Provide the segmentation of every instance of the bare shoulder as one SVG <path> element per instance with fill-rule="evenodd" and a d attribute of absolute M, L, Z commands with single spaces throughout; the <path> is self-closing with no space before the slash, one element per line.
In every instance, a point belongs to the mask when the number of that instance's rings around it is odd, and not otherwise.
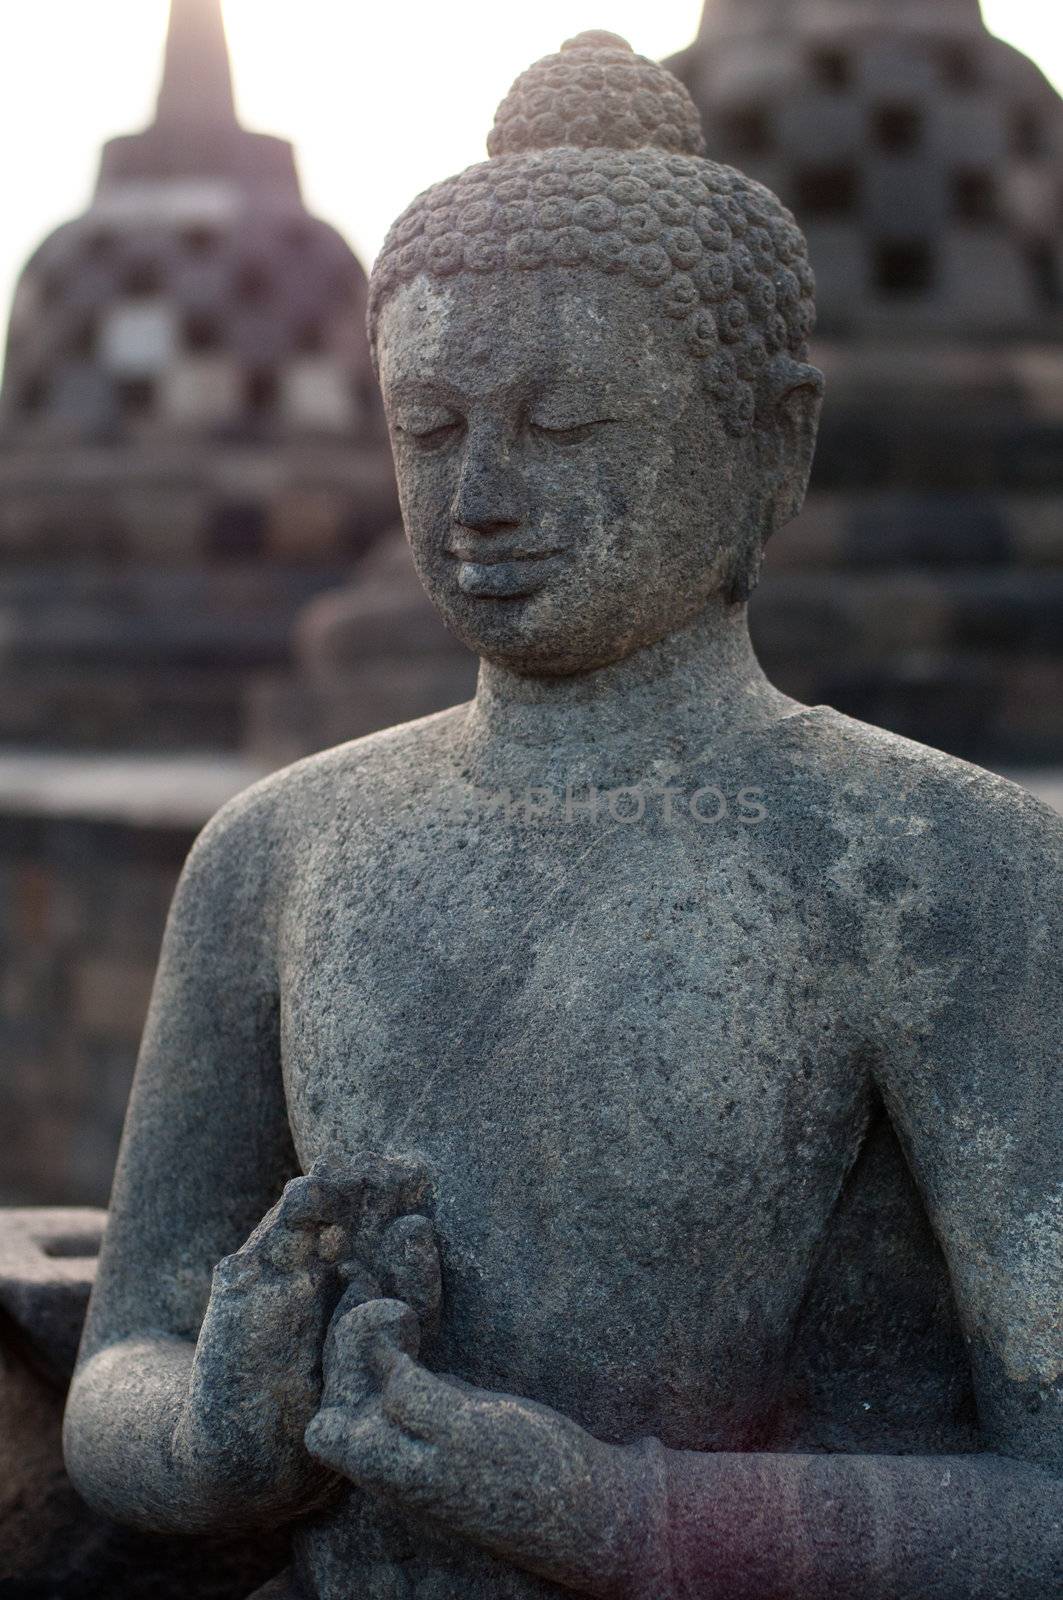
<path fill-rule="evenodd" d="M 866 942 L 868 972 L 883 1003 L 890 993 L 907 1016 L 925 1018 L 942 1006 L 946 995 L 966 995 L 969 1012 L 1039 990 L 1041 1007 L 1063 998 L 1063 817 L 1017 784 L 968 763 L 825 709 L 802 720 L 798 758 L 818 785 L 818 801 L 846 842 L 832 872 L 844 889 Z"/>
<path fill-rule="evenodd" d="M 829 775 L 833 800 L 843 815 L 863 817 L 867 842 L 887 846 L 892 839 L 898 853 L 913 859 L 930 858 L 959 867 L 966 863 L 982 877 L 994 861 L 1042 866 L 1063 861 L 1063 816 L 1016 783 L 973 764 L 825 708 L 817 708 L 806 718 L 802 737 L 810 761 L 819 772 Z"/>
<path fill-rule="evenodd" d="M 467 710 L 462 706 L 373 734 L 315 754 L 266 777 L 228 802 L 208 823 L 194 846 L 185 875 L 246 881 L 283 878 L 285 866 L 309 842 L 352 827 L 364 832 L 398 819 L 421 799 L 445 787 L 449 771 L 447 755 L 454 729 Z"/>

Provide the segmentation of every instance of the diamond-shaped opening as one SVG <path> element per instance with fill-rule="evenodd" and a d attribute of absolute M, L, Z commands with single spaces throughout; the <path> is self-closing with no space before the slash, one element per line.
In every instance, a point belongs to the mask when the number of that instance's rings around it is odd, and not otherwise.
<path fill-rule="evenodd" d="M 1054 309 L 1063 306 L 1063 268 L 1058 251 L 1053 242 L 1047 239 L 1032 241 L 1027 248 L 1028 263 L 1037 296 L 1045 306 Z"/>
<path fill-rule="evenodd" d="M 183 344 L 186 349 L 198 353 L 205 353 L 222 349 L 223 341 L 221 326 L 216 319 L 201 313 L 193 313 L 186 317 L 183 328 Z"/>
<path fill-rule="evenodd" d="M 24 416 L 32 416 L 38 414 L 44 407 L 47 391 L 45 381 L 37 375 L 28 379 L 22 384 L 18 397 L 18 409 Z"/>
<path fill-rule="evenodd" d="M 285 224 L 282 233 L 283 242 L 290 248 L 296 250 L 306 250 L 313 244 L 314 232 L 308 221 L 296 221 Z"/>
<path fill-rule="evenodd" d="M 922 110 L 915 104 L 897 102 L 880 106 L 873 112 L 873 132 L 876 143 L 883 149 L 893 153 L 910 152 L 918 146 L 923 133 L 924 119 Z"/>
<path fill-rule="evenodd" d="M 924 240 L 882 241 L 875 247 L 874 260 L 875 285 L 880 292 L 891 297 L 913 296 L 924 292 L 932 287 L 934 279 L 934 257 L 929 243 Z"/>
<path fill-rule="evenodd" d="M 146 417 L 154 410 L 156 395 L 156 385 L 152 379 L 127 379 L 115 384 L 120 409 L 124 417 L 132 419 Z"/>
<path fill-rule="evenodd" d="M 204 226 L 192 226 L 183 230 L 180 236 L 182 245 L 190 254 L 201 257 L 216 253 L 220 243 L 219 236 L 214 229 Z"/>
<path fill-rule="evenodd" d="M 812 74 L 819 85 L 833 91 L 840 91 L 849 87 L 853 78 L 852 62 L 846 52 L 836 48 L 822 47 L 812 51 L 809 62 Z"/>
<path fill-rule="evenodd" d="M 41 303 L 46 306 L 56 305 L 64 295 L 65 282 L 61 274 L 53 270 L 45 273 L 40 279 L 38 285 L 38 292 Z"/>
<path fill-rule="evenodd" d="M 91 260 L 99 262 L 108 258 L 113 252 L 116 243 L 114 235 L 108 229 L 95 229 L 86 237 L 84 246 L 86 257 Z"/>
<path fill-rule="evenodd" d="M 1042 158 L 1046 155 L 1047 138 L 1045 124 L 1037 109 L 1031 106 L 1018 107 L 1014 114 L 1012 130 L 1012 145 L 1014 153 L 1018 158 L 1025 160 L 1034 160 Z"/>
<path fill-rule="evenodd" d="M 944 41 L 938 46 L 940 70 L 943 81 L 951 87 L 962 90 L 967 90 L 977 87 L 980 81 L 979 62 L 975 51 L 962 41 Z"/>
<path fill-rule="evenodd" d="M 348 268 L 344 266 L 332 275 L 333 291 L 333 297 L 340 307 L 353 307 L 357 299 L 358 289 L 357 281 Z"/>
<path fill-rule="evenodd" d="M 266 417 L 275 411 L 279 400 L 279 385 L 276 372 L 270 368 L 260 368 L 252 371 L 247 375 L 245 386 L 245 399 L 248 410 L 257 417 Z"/>
<path fill-rule="evenodd" d="M 998 189 L 994 178 L 987 170 L 971 169 L 955 173 L 953 181 L 953 201 L 955 214 L 960 220 L 976 223 L 986 223 L 994 221 L 998 214 Z"/>
<path fill-rule="evenodd" d="M 132 299 L 157 297 L 162 291 L 164 286 L 162 271 L 155 263 L 143 261 L 133 264 L 125 274 L 122 284 L 123 294 Z"/>
<path fill-rule="evenodd" d="M 69 344 L 69 350 L 71 355 L 79 359 L 91 359 L 95 353 L 96 345 L 96 331 L 95 324 L 92 318 L 86 318 L 75 326 L 71 333 Z"/>
<path fill-rule="evenodd" d="M 859 193 L 859 176 L 856 168 L 848 163 L 803 168 L 795 174 L 795 208 L 799 215 L 818 216 L 849 214 L 855 210 Z"/>
<path fill-rule="evenodd" d="M 319 354 L 325 349 L 326 343 L 324 328 L 320 322 L 315 320 L 310 320 L 303 324 L 299 329 L 296 336 L 296 347 L 299 352 L 305 354 Z"/>
<path fill-rule="evenodd" d="M 257 262 L 247 262 L 241 268 L 236 279 L 236 289 L 240 299 L 249 304 L 260 304 L 269 298 L 273 287 L 270 275 L 264 266 Z"/>
<path fill-rule="evenodd" d="M 259 555 L 264 548 L 266 533 L 266 513 L 262 506 L 253 502 L 232 502 L 219 505 L 212 516 L 208 532 L 209 545 L 213 553 L 223 557 L 238 558 Z"/>
<path fill-rule="evenodd" d="M 747 156 L 767 154 L 771 147 L 771 121 L 765 108 L 750 106 L 723 113 L 719 120 L 719 130 L 722 138 L 731 149 Z"/>

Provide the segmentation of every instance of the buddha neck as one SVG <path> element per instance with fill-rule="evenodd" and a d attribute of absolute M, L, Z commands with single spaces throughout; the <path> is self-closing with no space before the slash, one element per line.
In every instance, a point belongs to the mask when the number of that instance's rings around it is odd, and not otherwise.
<path fill-rule="evenodd" d="M 768 681 L 755 654 L 749 634 L 746 607 L 713 603 L 692 623 L 608 666 L 562 677 L 520 674 L 496 662 L 483 660 L 469 725 L 483 737 L 542 747 L 580 743 L 594 745 L 693 740 L 702 745 L 727 741 L 731 734 L 775 722 L 797 707 Z"/>

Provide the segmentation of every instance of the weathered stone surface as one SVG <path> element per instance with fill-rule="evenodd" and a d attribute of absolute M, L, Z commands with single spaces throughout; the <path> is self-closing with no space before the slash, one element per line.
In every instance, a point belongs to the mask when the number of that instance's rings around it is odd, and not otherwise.
<path fill-rule="evenodd" d="M 253 1552 L 245 1547 L 210 1547 L 135 1533 L 92 1512 L 75 1492 L 63 1468 L 61 1437 L 63 1402 L 74 1363 L 106 1215 L 100 1210 L 0 1210 L 0 1592 L 6 1600 L 138 1600 L 147 1593 L 161 1600 L 188 1600 L 190 1594 L 208 1600 L 242 1600 L 254 1580 L 283 1561 L 283 1542 L 266 1537 Z"/>
<path fill-rule="evenodd" d="M 19 1332 L 34 1360 L 54 1382 L 66 1384 L 72 1374 L 105 1221 L 103 1211 L 80 1209 L 30 1210 L 5 1209 L 0 1234 L 0 1315 Z"/>
<path fill-rule="evenodd" d="M 273 1593 L 336 1600 L 355 1594 L 486 1600 L 589 1594 L 627 1600 L 797 1600 L 862 1593 L 897 1600 L 1056 1600 L 1063 1558 L 1063 1229 L 1060 1225 L 1063 833 L 1058 816 L 1000 778 L 775 690 L 756 664 L 745 615 L 764 540 L 797 514 L 809 476 L 822 383 L 805 358 L 812 303 L 800 232 L 768 192 L 697 156 L 697 133 L 674 84 L 610 35 L 589 35 L 532 69 L 504 102 L 486 164 L 421 196 L 391 231 L 371 285 L 371 322 L 414 562 L 441 615 L 482 660 L 474 702 L 308 759 L 224 808 L 194 848 L 172 907 L 66 1431 L 70 1473 L 99 1510 L 145 1528 L 198 1533 L 292 1523 L 294 1565 Z"/>

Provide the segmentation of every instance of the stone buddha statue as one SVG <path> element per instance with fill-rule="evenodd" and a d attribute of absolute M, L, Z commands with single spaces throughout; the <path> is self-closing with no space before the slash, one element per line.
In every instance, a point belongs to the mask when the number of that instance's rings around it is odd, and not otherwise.
<path fill-rule="evenodd" d="M 391 231 L 371 280 L 371 330 L 415 563 L 432 600 L 483 662 L 473 702 L 318 755 L 270 778 L 222 810 L 193 849 L 170 918 L 65 1433 L 68 1465 L 83 1495 L 115 1518 L 200 1538 L 291 1524 L 292 1564 L 264 1593 L 307 1600 L 483 1600 L 580 1594 L 644 1600 L 1048 1600 L 1063 1592 L 1063 883 L 1059 819 L 1015 786 L 927 749 L 782 695 L 764 678 L 749 644 L 745 611 L 765 541 L 799 510 L 812 460 L 822 381 L 807 359 L 814 286 L 800 229 L 766 189 L 703 158 L 696 112 L 676 80 L 609 34 L 583 34 L 523 75 L 501 106 L 486 162 L 418 197 Z"/>

